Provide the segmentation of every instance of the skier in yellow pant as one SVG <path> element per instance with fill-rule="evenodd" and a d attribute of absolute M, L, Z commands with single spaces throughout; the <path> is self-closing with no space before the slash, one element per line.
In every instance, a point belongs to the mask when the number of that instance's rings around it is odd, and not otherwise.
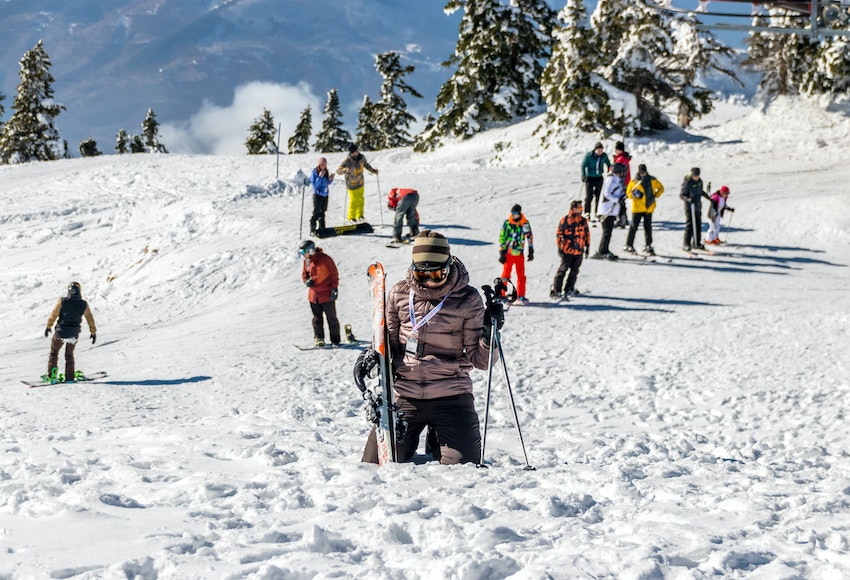
<path fill-rule="evenodd" d="M 356 143 L 349 143 L 348 148 L 348 155 L 342 162 L 336 172 L 338 174 L 344 174 L 349 197 L 347 221 L 358 221 L 364 218 L 365 201 L 364 192 L 364 169 L 377 175 L 379 171 L 370 165 L 359 151 Z"/>

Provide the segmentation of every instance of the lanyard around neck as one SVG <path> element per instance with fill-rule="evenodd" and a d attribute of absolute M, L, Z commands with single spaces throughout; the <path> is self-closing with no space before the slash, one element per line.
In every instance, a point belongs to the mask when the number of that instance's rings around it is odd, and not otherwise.
<path fill-rule="evenodd" d="M 437 306 L 423 317 L 423 319 L 417 322 L 414 307 L 414 291 L 411 289 L 409 293 L 409 308 L 410 320 L 412 327 L 412 332 L 415 333 L 423 326 L 429 322 L 441 309 L 448 296 L 447 294 Z"/>

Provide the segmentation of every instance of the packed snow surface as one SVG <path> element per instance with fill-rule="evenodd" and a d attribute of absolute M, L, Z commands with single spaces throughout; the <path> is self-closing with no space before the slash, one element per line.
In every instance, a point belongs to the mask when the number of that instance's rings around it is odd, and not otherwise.
<path fill-rule="evenodd" d="M 369 337 L 367 265 L 383 261 L 391 283 L 404 276 L 410 249 L 387 249 L 392 215 L 383 203 L 391 187 L 417 188 L 423 224 L 445 234 L 479 288 L 499 275 L 497 234 L 513 203 L 521 204 L 535 234 L 535 261 L 528 263 L 530 305 L 510 308 L 503 333 L 505 355 L 531 470 L 525 464 L 501 372 L 494 372 L 484 468 L 426 463 L 422 445 L 416 462 L 379 468 L 359 462 L 367 431 L 362 401 L 350 378 L 357 350 L 298 351 L 313 340 L 297 244 L 306 234 L 311 202 L 293 177 L 310 169 L 318 155 L 281 157 L 278 180 L 273 157 L 124 155 L 0 167 L 0 294 L 5 302 L 0 344 L 0 578 L 709 578 L 845 578 L 850 576 L 850 349 L 850 196 L 850 167 L 839 162 L 850 137 L 850 120 L 841 112 L 785 100 L 766 111 L 727 106 L 688 133 L 626 141 L 634 164 L 645 163 L 666 188 L 655 215 L 655 249 L 670 262 L 585 261 L 577 285 L 586 295 L 556 306 L 547 297 L 557 264 L 554 229 L 581 188 L 579 164 L 595 137 L 568 138 L 564 149 L 541 147 L 536 119 L 421 155 L 405 149 L 366 154 L 381 175 L 367 177 L 367 215 L 376 233 L 319 241 L 341 270 L 339 316 L 360 339 Z M 80 282 L 98 323 L 97 344 L 83 340 L 77 349 L 77 368 L 110 373 L 100 382 L 29 389 L 23 383 L 45 372 L 48 344 L 42 333 L 50 310 L 72 279 Z M 735 213 L 725 219 L 724 245 L 693 260 L 681 251 L 684 212 L 677 190 L 692 165 L 714 189 L 728 184 Z M 332 185 L 329 223 L 342 221 L 345 188 Z M 476 403 L 483 423 L 487 374 L 475 371 Z M 611 247 L 620 255 L 626 231 L 617 229 Z M 333 168 L 342 155 L 327 155 Z"/>

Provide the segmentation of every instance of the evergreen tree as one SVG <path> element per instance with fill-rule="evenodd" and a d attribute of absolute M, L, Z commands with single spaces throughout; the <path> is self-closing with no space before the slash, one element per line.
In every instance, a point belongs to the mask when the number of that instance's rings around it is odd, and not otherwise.
<path fill-rule="evenodd" d="M 604 89 L 599 75 L 593 71 L 598 62 L 598 56 L 593 34 L 588 25 L 588 17 L 583 0 L 569 0 L 558 16 L 559 25 L 553 33 L 555 41 L 552 55 L 541 77 L 541 90 L 548 106 L 545 125 L 550 128 L 547 135 L 551 137 L 554 128 L 573 125 L 582 130 L 590 132 L 603 130 L 615 124 L 615 115 L 609 104 L 609 95 Z"/>
<path fill-rule="evenodd" d="M 713 102 L 711 98 L 711 92 L 702 82 L 703 76 L 710 72 L 720 73 L 733 79 L 744 87 L 734 70 L 729 67 L 734 51 L 718 41 L 711 32 L 696 29 L 697 22 L 692 18 L 676 18 L 673 23 L 675 34 L 674 56 L 676 63 L 676 80 L 675 85 L 678 95 L 678 124 L 682 127 L 688 127 L 692 119 L 705 115 L 713 109 Z"/>
<path fill-rule="evenodd" d="M 835 95 L 841 95 L 846 93 L 850 87 L 850 40 L 843 37 L 827 37 L 821 41 L 815 62 L 805 76 L 802 90 L 805 94 L 814 95 L 823 93 Z"/>
<path fill-rule="evenodd" d="M 404 81 L 403 77 L 410 74 L 415 70 L 413 65 L 401 66 L 399 54 L 391 51 L 376 56 L 375 68 L 383 78 L 381 89 L 381 101 L 373 105 L 369 111 L 371 119 L 379 132 L 379 140 L 374 149 L 381 149 L 410 146 L 413 142 L 409 132 L 410 125 L 417 119 L 407 111 L 407 105 L 401 95 L 405 93 L 418 98 L 423 96 Z M 362 141 L 359 146 L 364 147 Z"/>
<path fill-rule="evenodd" d="M 15 112 L 0 132 L 0 160 L 4 163 L 22 163 L 34 160 L 44 161 L 57 159 L 63 156 L 64 151 L 61 136 L 54 124 L 54 120 L 65 107 L 55 102 L 53 84 L 55 80 L 50 71 L 51 61 L 44 48 L 41 40 L 35 47 L 24 54 L 20 62 L 20 81 L 12 107 Z"/>
<path fill-rule="evenodd" d="M 361 151 L 374 151 L 382 148 L 384 141 L 380 129 L 375 118 L 375 105 L 367 95 L 364 96 L 363 102 L 358 115 L 358 124 L 356 134 L 357 143 Z"/>
<path fill-rule="evenodd" d="M 96 141 L 90 137 L 89 139 L 85 140 L 80 143 L 79 148 L 80 154 L 84 157 L 88 157 L 99 156 L 103 154 L 98 150 Z"/>
<path fill-rule="evenodd" d="M 2 101 L 5 100 L 5 96 L 1 91 L 0 94 L 0 131 L 2 131 L 2 126 L 3 124 L 2 117 L 5 112 L 4 105 L 3 107 Z"/>
<path fill-rule="evenodd" d="M 130 144 L 130 149 L 131 153 L 145 153 L 146 151 L 145 145 L 140 135 L 135 134 L 131 137 Z"/>
<path fill-rule="evenodd" d="M 798 94 L 804 86 L 810 64 L 816 59 L 818 43 L 807 35 L 764 32 L 753 32 L 747 40 L 748 48 L 748 55 L 743 64 L 752 70 L 763 73 L 758 89 L 761 94 L 769 98 L 781 95 L 791 95 Z M 769 24 L 773 27 L 796 27 L 798 22 L 793 15 L 797 13 L 776 7 L 770 11 Z M 753 20 L 754 25 L 765 26 L 768 22 L 767 18 L 760 16 Z"/>
<path fill-rule="evenodd" d="M 462 8 L 464 12 L 454 53 L 444 65 L 456 67 L 454 74 L 441 88 L 436 99 L 436 109 L 440 114 L 433 128 L 417 142 L 417 151 L 434 147 L 446 136 L 467 137 L 492 125 L 509 121 L 533 113 L 542 103 L 539 84 L 544 62 L 548 59 L 552 41 L 550 31 L 554 24 L 554 13 L 543 0 L 449 0 L 444 10 L 450 13 Z"/>
<path fill-rule="evenodd" d="M 147 152 L 154 153 L 168 153 L 166 147 L 159 142 L 158 130 L 159 124 L 152 108 L 149 108 L 145 119 L 142 123 L 144 142 Z"/>
<path fill-rule="evenodd" d="M 324 117 L 321 129 L 317 136 L 314 147 L 316 151 L 324 153 L 333 152 L 340 152 L 345 150 L 347 145 L 351 140 L 350 133 L 343 128 L 343 124 L 341 120 L 342 114 L 340 108 L 339 98 L 336 89 L 332 89 L 328 92 L 328 96 L 324 111 Z"/>
<path fill-rule="evenodd" d="M 266 154 L 272 154 L 277 153 L 277 147 L 276 143 L 277 131 L 275 127 L 274 117 L 270 111 L 264 108 L 262 115 L 253 122 L 249 129 L 249 135 L 245 143 L 249 155 Z"/>
<path fill-rule="evenodd" d="M 125 130 L 122 127 L 117 134 L 116 139 L 116 144 L 115 149 L 119 154 L 123 154 L 128 152 L 129 148 L 129 137 Z"/>
<path fill-rule="evenodd" d="M 301 153 L 306 153 L 310 151 L 309 141 L 312 133 L 312 114 L 311 107 L 308 105 L 302 112 L 294 133 L 288 141 L 288 150 L 290 154 Z"/>

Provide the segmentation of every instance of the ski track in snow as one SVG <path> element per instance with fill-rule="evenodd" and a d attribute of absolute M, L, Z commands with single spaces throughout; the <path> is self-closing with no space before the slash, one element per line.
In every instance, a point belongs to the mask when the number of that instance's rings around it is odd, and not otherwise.
<path fill-rule="evenodd" d="M 526 470 L 500 368 L 495 369 L 486 446 L 488 469 L 427 463 L 376 467 L 358 462 L 367 432 L 362 403 L 350 377 L 357 350 L 298 351 L 312 339 L 297 247 L 302 194 L 288 177 L 311 166 L 313 155 L 281 157 L 281 183 L 271 178 L 272 157 L 111 156 L 0 168 L 0 288 L 8 303 L 0 338 L 0 578 L 679 578 L 841 578 L 850 575 L 850 459 L 847 452 L 850 361 L 846 345 L 850 321 L 850 203 L 841 185 L 846 169 L 812 157 L 816 147 L 846 143 L 850 120 L 782 100 L 772 114 L 820 120 L 804 136 L 757 111 L 706 127 L 710 141 L 687 144 L 645 139 L 629 141 L 634 164 L 645 162 L 666 187 L 655 216 L 655 248 L 674 260 L 641 266 L 587 260 L 577 286 L 590 292 L 558 306 L 546 298 L 557 264 L 553 238 L 558 221 L 580 188 L 578 164 L 592 138 L 581 137 L 567 150 L 542 150 L 530 122 L 494 131 L 425 156 L 402 150 L 366 154 L 380 171 L 381 188 L 414 187 L 422 193 L 422 222 L 446 234 L 477 288 L 499 275 L 497 233 L 512 204 L 520 202 L 535 231 L 536 260 L 527 264 L 530 305 L 510 308 L 502 341 L 532 472 Z M 360 339 L 368 334 L 367 264 L 381 259 L 393 284 L 409 265 L 409 249 L 387 250 L 392 214 L 379 202 L 375 177 L 367 176 L 366 200 L 375 235 L 332 238 L 318 242 L 336 260 L 342 277 L 337 311 Z M 77 368 L 110 373 L 95 383 L 28 389 L 18 381 L 41 374 L 49 346 L 40 333 L 51 308 L 71 279 L 80 281 L 98 323 L 98 345 L 82 341 L 77 350 Z M 691 165 L 701 165 L 705 181 L 731 186 L 735 220 L 722 234 L 730 243 L 695 261 L 681 253 L 682 207 L 676 194 Z M 342 216 L 343 186 L 332 185 L 329 224 Z M 475 372 L 476 399 L 482 422 L 487 373 Z M 611 248 L 618 253 L 626 233 L 615 229 Z"/>

